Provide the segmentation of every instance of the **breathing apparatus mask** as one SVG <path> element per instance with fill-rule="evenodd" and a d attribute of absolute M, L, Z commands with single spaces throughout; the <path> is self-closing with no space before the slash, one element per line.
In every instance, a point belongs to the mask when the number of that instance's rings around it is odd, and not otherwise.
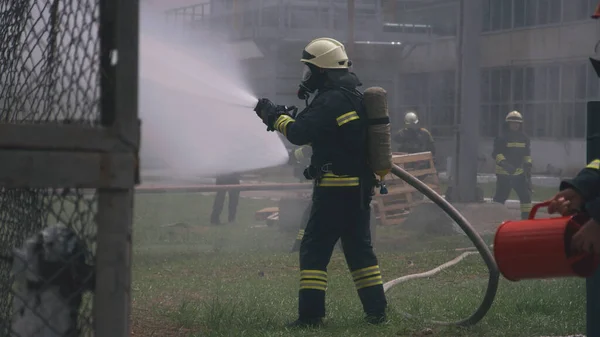
<path fill-rule="evenodd" d="M 297 95 L 299 99 L 307 101 L 309 99 L 310 95 L 314 93 L 318 88 L 322 81 L 321 80 L 322 75 L 318 71 L 313 71 L 312 67 L 305 63 L 302 75 L 301 83 L 300 83 Z"/>
<path fill-rule="evenodd" d="M 305 63 L 304 66 L 301 82 L 297 93 L 297 97 L 302 100 L 306 100 L 305 101 L 308 106 L 308 100 L 311 94 L 317 91 L 327 80 L 328 72 L 316 67 L 314 65 Z M 348 61 L 349 70 L 352 64 L 351 61 Z"/>

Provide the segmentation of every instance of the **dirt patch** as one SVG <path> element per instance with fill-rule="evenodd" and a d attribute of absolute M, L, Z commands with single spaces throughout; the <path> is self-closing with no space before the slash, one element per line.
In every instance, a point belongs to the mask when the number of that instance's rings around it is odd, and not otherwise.
<path fill-rule="evenodd" d="M 480 234 L 494 233 L 499 225 L 506 220 L 520 219 L 520 213 L 518 209 L 510 209 L 503 205 L 495 203 L 475 203 L 473 204 L 454 204 L 454 206 L 469 222 Z M 432 231 L 432 234 L 438 233 L 447 235 L 457 231 L 462 232 L 450 217 L 436 205 L 430 202 L 425 202 L 412 209 L 409 215 L 402 225 L 405 228 L 415 230 L 425 230 Z"/>
<path fill-rule="evenodd" d="M 192 330 L 178 327 L 172 322 L 166 319 L 158 317 L 146 309 L 134 308 L 132 313 L 131 334 L 132 336 L 143 337 L 188 337 L 192 332 Z"/>

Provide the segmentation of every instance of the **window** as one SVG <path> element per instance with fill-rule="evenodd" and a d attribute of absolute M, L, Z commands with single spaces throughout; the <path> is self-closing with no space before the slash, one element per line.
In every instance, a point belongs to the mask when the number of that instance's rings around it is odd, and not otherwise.
<path fill-rule="evenodd" d="M 502 2 L 504 2 L 504 0 L 491 0 L 490 5 L 490 17 L 491 31 L 495 31 L 503 29 L 502 28 L 502 19 L 503 15 L 502 8 Z"/>
<path fill-rule="evenodd" d="M 402 93 L 403 104 L 408 105 L 418 105 L 427 103 L 428 99 L 428 77 L 427 73 L 417 73 L 413 74 L 405 74 L 403 80 L 403 89 Z"/>
<path fill-rule="evenodd" d="M 490 78 L 491 88 L 491 102 L 508 102 L 510 99 L 510 88 L 511 74 L 510 69 L 506 68 L 498 68 L 491 70 Z"/>
<path fill-rule="evenodd" d="M 514 101 L 520 101 L 524 100 L 524 68 L 516 68 L 512 70 L 512 97 Z"/>
<path fill-rule="evenodd" d="M 481 99 L 482 103 L 485 103 L 490 101 L 490 71 L 486 69 L 482 69 L 481 72 L 481 89 L 480 87 L 481 95 Z"/>
<path fill-rule="evenodd" d="M 524 95 L 523 99 L 526 100 L 534 100 L 534 94 L 535 84 L 534 69 L 531 67 L 526 67 L 524 70 Z"/>
<path fill-rule="evenodd" d="M 526 9 L 525 2 L 522 0 L 515 0 L 513 1 L 514 23 L 514 27 L 517 28 L 524 27 L 525 25 L 525 17 Z"/>
<path fill-rule="evenodd" d="M 541 25 L 548 24 L 556 23 L 560 22 L 561 16 L 560 18 L 561 10 L 561 0 L 538 0 L 538 17 L 537 24 Z"/>
<path fill-rule="evenodd" d="M 501 29 L 505 30 L 507 29 L 511 29 L 512 27 L 513 15 L 513 11 L 512 7 L 513 3 L 513 0 L 501 0 L 502 16 L 501 25 Z"/>
<path fill-rule="evenodd" d="M 536 0 L 523 0 L 525 3 L 525 15 L 524 26 L 535 26 L 537 22 L 537 7 L 538 1 Z"/>
<path fill-rule="evenodd" d="M 562 8 L 563 16 L 562 21 L 573 21 L 584 20 L 588 19 L 593 10 L 596 5 L 594 1 L 586 0 L 563 0 L 563 10 Z"/>
<path fill-rule="evenodd" d="M 485 32 L 491 31 L 491 13 L 490 4 L 492 0 L 482 0 L 482 7 L 483 5 L 482 14 L 483 12 L 482 19 L 482 31 Z"/>

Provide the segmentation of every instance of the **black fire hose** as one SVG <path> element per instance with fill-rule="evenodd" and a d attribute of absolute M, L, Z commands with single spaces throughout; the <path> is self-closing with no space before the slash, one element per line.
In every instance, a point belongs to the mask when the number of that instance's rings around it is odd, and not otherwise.
<path fill-rule="evenodd" d="M 396 176 L 405 181 L 430 199 L 455 221 L 466 234 L 473 243 L 483 259 L 489 270 L 489 278 L 487 288 L 482 302 L 475 312 L 468 317 L 464 319 L 454 322 L 430 321 L 434 324 L 441 325 L 471 326 L 482 320 L 492 306 L 498 287 L 500 274 L 492 253 L 484 241 L 465 218 L 446 200 L 427 185 L 419 180 L 403 169 L 393 164 L 391 172 Z"/>

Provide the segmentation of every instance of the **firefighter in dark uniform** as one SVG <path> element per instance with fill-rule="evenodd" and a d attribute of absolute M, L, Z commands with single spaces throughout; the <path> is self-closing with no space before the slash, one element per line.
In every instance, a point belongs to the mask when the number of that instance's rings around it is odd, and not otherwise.
<path fill-rule="evenodd" d="M 218 225 L 220 224 L 220 215 L 224 206 L 226 194 L 229 193 L 228 212 L 228 222 L 234 222 L 236 217 L 237 209 L 239 202 L 240 190 L 230 191 L 221 190 L 216 193 L 213 205 L 211 216 L 211 224 Z M 224 175 L 216 177 L 216 185 L 240 185 L 240 175 L 236 173 Z"/>
<path fill-rule="evenodd" d="M 418 127 L 419 120 L 417 114 L 414 112 L 407 112 L 404 119 L 405 126 L 396 133 L 393 139 L 399 146 L 397 151 L 410 154 L 424 152 L 431 152 L 432 156 L 435 156 L 435 147 L 433 137 L 427 129 Z"/>
<path fill-rule="evenodd" d="M 554 196 L 548 208 L 549 214 L 558 213 L 565 215 L 569 215 L 582 210 L 591 217 L 573 237 L 571 241 L 571 248 L 580 251 L 590 252 L 600 256 L 600 159 L 596 159 L 591 162 L 572 179 L 568 180 L 562 181 L 560 187 L 560 192 Z"/>
<path fill-rule="evenodd" d="M 495 194 L 493 200 L 496 202 L 504 204 L 513 188 L 519 197 L 521 214 L 521 219 L 527 219 L 532 206 L 531 199 L 531 189 L 530 185 L 532 162 L 530 151 L 530 140 L 522 130 L 523 119 L 521 114 L 517 111 L 512 111 L 506 115 L 505 121 L 508 125 L 508 129 L 503 135 L 496 138 L 494 142 L 494 146 L 492 156 L 495 160 L 496 164 L 496 177 L 497 177 Z"/>
<path fill-rule="evenodd" d="M 298 94 L 300 99 L 307 99 L 310 94 L 317 92 L 313 100 L 297 118 L 290 116 L 286 107 L 276 106 L 267 99 L 261 99 L 255 109 L 269 130 L 278 130 L 294 145 L 312 144 L 311 166 L 304 171 L 305 177 L 314 181 L 313 202 L 310 215 L 300 247 L 300 269 L 299 318 L 290 327 L 320 326 L 325 315 L 325 294 L 327 287 L 327 267 L 336 243 L 341 238 L 343 250 L 368 322 L 375 324 L 385 322 L 387 305 L 379 265 L 371 243 L 370 228 L 370 204 L 376 181 L 375 175 L 368 166 L 367 132 L 368 128 L 367 117 L 362 102 L 362 95 L 357 89 L 361 84 L 355 74 L 349 71 L 349 61 L 342 43 L 329 38 L 320 38 L 310 42 L 304 50 L 301 61 L 306 65 Z"/>

